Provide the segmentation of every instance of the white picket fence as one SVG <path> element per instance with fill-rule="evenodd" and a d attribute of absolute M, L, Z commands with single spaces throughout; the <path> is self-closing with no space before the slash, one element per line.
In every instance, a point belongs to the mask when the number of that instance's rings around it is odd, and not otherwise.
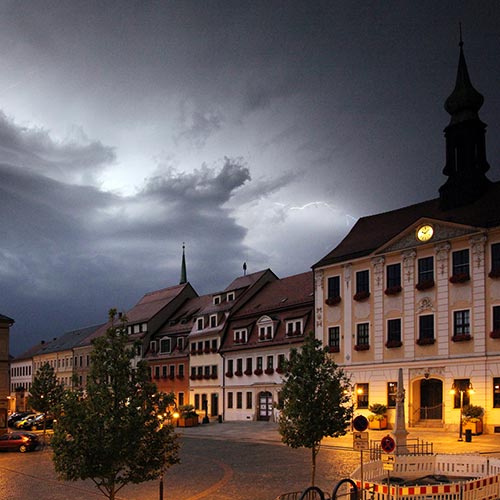
<path fill-rule="evenodd" d="M 395 457 L 394 469 L 388 473 L 383 467 L 383 461 L 376 461 L 363 464 L 363 500 L 395 500 L 399 499 L 418 500 L 500 500 L 500 459 L 473 454 L 461 455 L 438 454 L 424 456 L 408 455 Z M 437 485 L 433 484 L 417 486 L 400 486 L 396 484 L 388 485 L 382 481 L 388 478 L 388 474 L 392 477 L 400 477 L 408 481 L 430 475 L 445 475 L 449 478 L 456 478 L 456 482 Z M 361 488 L 361 466 L 351 476 Z"/>

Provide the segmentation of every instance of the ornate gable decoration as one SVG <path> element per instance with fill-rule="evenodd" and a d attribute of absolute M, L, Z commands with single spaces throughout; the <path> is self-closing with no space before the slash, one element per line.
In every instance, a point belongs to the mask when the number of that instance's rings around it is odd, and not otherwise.
<path fill-rule="evenodd" d="M 411 226 L 406 230 L 379 248 L 374 254 L 388 253 L 396 251 L 401 251 L 417 247 L 422 245 L 450 240 L 460 237 L 480 233 L 481 229 L 476 227 L 449 223 L 439 222 L 428 219 L 421 219 L 419 222 Z M 431 231 L 432 235 L 421 241 L 418 235 L 421 228 L 425 231 Z"/>

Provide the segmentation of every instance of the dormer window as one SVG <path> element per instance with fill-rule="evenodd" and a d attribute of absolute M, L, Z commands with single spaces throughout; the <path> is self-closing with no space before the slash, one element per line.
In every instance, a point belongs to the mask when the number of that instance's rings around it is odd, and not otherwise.
<path fill-rule="evenodd" d="M 155 341 L 151 341 L 150 344 L 150 351 L 154 353 L 156 353 L 157 346 L 157 342 Z"/>
<path fill-rule="evenodd" d="M 272 320 L 269 316 L 264 316 L 257 322 L 258 326 L 258 333 L 259 331 L 258 337 L 259 341 L 263 341 L 272 340 L 274 336 L 274 325 Z"/>
<path fill-rule="evenodd" d="M 178 350 L 182 351 L 184 348 L 184 337 L 178 337 L 177 340 L 176 345 Z"/>
<path fill-rule="evenodd" d="M 220 304 L 221 302 L 221 296 L 217 295 L 219 296 L 214 296 L 213 299 L 213 304 L 216 305 Z"/>
<path fill-rule="evenodd" d="M 171 351 L 171 339 L 167 337 L 168 338 L 162 338 L 160 341 L 160 352 L 163 353 L 170 353 Z"/>
<path fill-rule="evenodd" d="M 197 328 L 197 330 L 203 330 L 204 328 L 204 320 L 202 316 L 201 318 L 197 318 L 196 322 Z"/>
<path fill-rule="evenodd" d="M 215 314 L 211 315 L 210 316 L 210 328 L 215 328 L 217 325 L 217 315 Z"/>
<path fill-rule="evenodd" d="M 289 336 L 295 336 L 302 335 L 303 331 L 302 320 L 291 320 L 286 322 L 286 335 Z"/>
<path fill-rule="evenodd" d="M 247 330 L 245 329 L 236 329 L 238 330 L 234 330 L 234 343 L 240 344 L 242 343 L 246 343 L 247 341 Z"/>
<path fill-rule="evenodd" d="M 227 302 L 230 302 L 235 300 L 235 292 L 228 292 L 226 298 Z"/>

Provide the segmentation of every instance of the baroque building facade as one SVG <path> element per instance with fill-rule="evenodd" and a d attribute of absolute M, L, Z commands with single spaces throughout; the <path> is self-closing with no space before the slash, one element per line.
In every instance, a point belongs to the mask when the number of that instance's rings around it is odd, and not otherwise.
<path fill-rule="evenodd" d="M 500 203 L 500 183 L 493 183 L 484 175 L 489 168 L 486 158 L 485 127 L 477 115 L 484 98 L 472 87 L 461 43 L 455 90 L 446 101 L 445 108 L 452 118 L 445 129 L 446 149 L 445 182 L 439 190 L 438 198 L 388 212 L 361 218 L 340 244 L 314 266 L 316 334 L 329 348 L 335 361 L 351 375 L 354 386 L 353 398 L 359 413 L 368 415 L 370 405 L 378 402 L 387 406 L 389 421 L 394 424 L 398 373 L 402 367 L 407 420 L 410 426 L 426 425 L 452 429 L 460 428 L 463 407 L 469 404 L 483 407 L 484 421 L 487 432 L 500 432 Z"/>

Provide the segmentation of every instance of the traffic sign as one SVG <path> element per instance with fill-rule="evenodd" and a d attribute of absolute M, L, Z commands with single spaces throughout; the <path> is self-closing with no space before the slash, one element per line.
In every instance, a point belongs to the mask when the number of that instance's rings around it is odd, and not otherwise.
<path fill-rule="evenodd" d="M 396 446 L 395 440 L 389 435 L 384 436 L 381 441 L 381 446 L 382 450 L 386 453 L 391 453 L 395 450 Z"/>
<path fill-rule="evenodd" d="M 361 432 L 365 431 L 368 427 L 369 426 L 369 422 L 367 418 L 363 415 L 359 415 L 354 418 L 352 423 L 355 430 Z"/>
<path fill-rule="evenodd" d="M 396 462 L 396 458 L 395 455 L 382 453 L 381 456 L 381 461 L 384 463 L 390 463 L 394 464 Z"/>
<path fill-rule="evenodd" d="M 369 449 L 369 433 L 367 432 L 353 432 L 353 448 L 356 450 L 365 450 Z"/>

